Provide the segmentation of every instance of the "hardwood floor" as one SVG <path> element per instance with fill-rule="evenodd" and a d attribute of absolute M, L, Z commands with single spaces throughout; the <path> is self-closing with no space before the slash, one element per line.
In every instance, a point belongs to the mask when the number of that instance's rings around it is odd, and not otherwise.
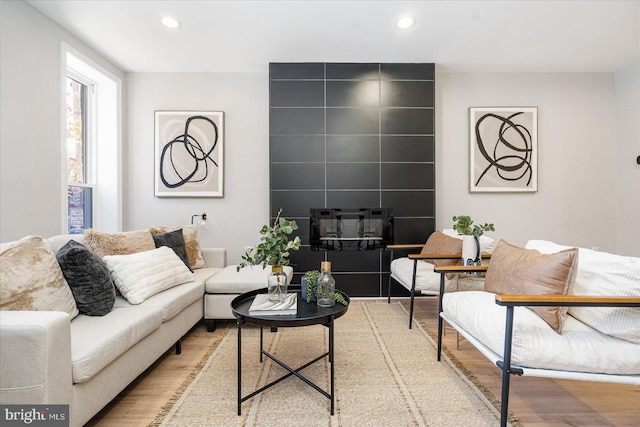
<path fill-rule="evenodd" d="M 519 422 L 527 427 L 550 426 L 640 426 L 640 387 L 616 384 L 561 380 L 529 377 L 511 377 L 510 411 L 517 416 Z M 218 329 L 212 333 L 207 332 L 203 322 L 198 325 L 183 339 L 181 355 L 176 355 L 173 349 L 169 351 L 89 422 L 89 426 L 147 426 L 152 422 L 205 356 L 211 345 L 221 339 L 229 327 L 235 328 L 235 322 L 219 322 Z M 444 339 L 444 344 L 464 366 L 476 376 L 496 397 L 500 397 L 501 372 L 470 344 L 461 337 L 460 350 L 456 350 L 456 332 L 449 328 Z M 437 298 L 422 297 L 416 300 L 415 317 L 435 331 L 437 322 Z M 408 299 L 403 301 L 408 310 Z"/>

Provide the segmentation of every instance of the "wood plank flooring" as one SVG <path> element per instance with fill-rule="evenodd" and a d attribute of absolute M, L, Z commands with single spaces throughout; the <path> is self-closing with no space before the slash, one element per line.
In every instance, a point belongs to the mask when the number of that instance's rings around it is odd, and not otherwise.
<path fill-rule="evenodd" d="M 519 422 L 527 427 L 554 426 L 619 426 L 640 427 L 640 387 L 626 385 L 527 377 L 511 377 L 510 411 L 517 416 Z M 183 340 L 181 355 L 176 355 L 173 349 L 169 351 L 90 421 L 87 425 L 103 427 L 118 426 L 147 426 L 154 420 L 164 405 L 176 392 L 206 354 L 211 344 L 222 338 L 228 327 L 235 328 L 235 322 L 219 322 L 218 329 L 212 333 L 207 332 L 204 323 L 197 325 Z M 444 344 L 464 366 L 476 376 L 496 397 L 500 396 L 501 372 L 470 344 L 461 337 L 460 349 L 456 350 L 456 332 L 449 328 L 444 339 Z M 433 297 L 416 298 L 415 318 L 436 330 L 437 314 L 437 299 Z M 401 299 L 405 305 L 408 310 L 408 299 Z"/>

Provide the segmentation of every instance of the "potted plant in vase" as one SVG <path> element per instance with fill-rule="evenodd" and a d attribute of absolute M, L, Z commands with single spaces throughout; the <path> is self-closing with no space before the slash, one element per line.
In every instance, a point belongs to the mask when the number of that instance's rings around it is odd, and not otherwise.
<path fill-rule="evenodd" d="M 301 281 L 301 288 L 302 290 L 301 295 L 303 299 L 308 303 L 316 301 L 317 293 L 318 280 L 321 274 L 321 272 L 317 270 L 311 270 L 306 272 Z M 330 296 L 333 300 L 341 304 L 346 305 L 348 304 L 347 300 L 338 292 L 333 292 Z"/>
<path fill-rule="evenodd" d="M 311 270 L 306 272 L 301 281 L 301 295 L 304 300 L 309 303 L 316 300 L 317 285 L 317 281 L 320 275 L 320 271 L 316 270 Z"/>
<path fill-rule="evenodd" d="M 250 265 L 261 265 L 264 269 L 267 265 L 271 266 L 271 272 L 268 281 L 268 288 L 269 300 L 276 302 L 282 302 L 286 296 L 287 290 L 287 279 L 286 275 L 283 271 L 283 267 L 289 264 L 289 250 L 299 250 L 301 242 L 297 235 L 292 241 L 288 236 L 299 228 L 297 224 L 294 220 L 288 220 L 281 216 L 282 209 L 281 207 L 274 221 L 273 226 L 264 225 L 260 231 L 261 236 L 261 241 L 256 247 L 247 247 L 245 254 L 242 256 L 243 262 L 238 265 L 237 271 Z"/>
<path fill-rule="evenodd" d="M 484 225 L 479 225 L 474 223 L 470 216 L 453 216 L 454 225 L 453 228 L 459 234 L 463 236 L 462 259 L 464 265 L 472 265 L 479 264 L 480 260 L 480 248 L 479 237 L 486 231 L 495 231 L 494 224 L 485 223 Z"/>

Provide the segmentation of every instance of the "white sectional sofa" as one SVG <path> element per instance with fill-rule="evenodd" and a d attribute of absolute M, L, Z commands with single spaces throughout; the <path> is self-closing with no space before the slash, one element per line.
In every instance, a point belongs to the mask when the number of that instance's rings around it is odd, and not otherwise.
<path fill-rule="evenodd" d="M 530 240 L 523 249 L 502 242 L 496 247 L 488 267 L 483 291 L 445 293 L 444 278 L 440 279 L 442 295 L 439 321 L 438 355 L 439 359 L 442 339 L 443 320 L 452 326 L 503 372 L 501 425 L 506 425 L 508 404 L 510 376 L 514 375 L 622 383 L 640 385 L 640 258 L 622 256 L 580 248 L 574 248 L 540 240 Z M 465 268 L 443 266 L 434 269 L 442 275 Z"/>
<path fill-rule="evenodd" d="M 203 318 L 203 298 L 207 281 L 226 266 L 226 250 L 222 248 L 201 248 L 205 267 L 194 269 L 190 281 L 173 286 L 147 298 L 139 304 L 132 304 L 121 295 L 116 296 L 113 308 L 104 316 L 92 316 L 80 314 L 75 317 L 63 311 L 31 311 L 3 309 L 0 313 L 0 404 L 70 404 L 70 426 L 80 426 L 86 423 L 128 385 L 173 346 L 180 352 L 180 339 Z M 83 242 L 83 235 L 63 235 L 44 240 L 54 254 L 70 239 Z M 15 242 L 0 245 L 3 252 Z"/>

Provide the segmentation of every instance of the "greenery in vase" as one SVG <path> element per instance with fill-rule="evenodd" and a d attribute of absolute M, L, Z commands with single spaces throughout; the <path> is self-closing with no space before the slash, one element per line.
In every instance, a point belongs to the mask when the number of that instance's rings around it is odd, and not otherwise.
<path fill-rule="evenodd" d="M 343 296 L 343 295 L 337 292 L 334 292 L 331 296 L 332 299 L 338 303 L 339 303 L 346 306 L 348 303 L 344 297 Z"/>
<path fill-rule="evenodd" d="M 299 250 L 301 242 L 297 235 L 293 240 L 289 240 L 288 235 L 298 229 L 297 223 L 293 220 L 288 220 L 281 216 L 282 207 L 275 218 L 273 226 L 264 225 L 260 231 L 262 236 L 259 244 L 254 247 L 247 247 L 245 254 L 242 256 L 243 262 L 238 265 L 237 271 L 249 265 L 276 266 L 284 266 L 289 265 L 289 250 Z"/>
<path fill-rule="evenodd" d="M 466 235 L 481 236 L 486 231 L 495 231 L 493 222 L 490 224 L 486 223 L 483 225 L 474 224 L 474 222 L 470 216 L 466 216 L 454 216 L 453 221 L 455 222 L 453 227 L 456 232 L 462 235 Z"/>
<path fill-rule="evenodd" d="M 319 270 L 312 270 L 306 272 L 304 276 L 307 282 L 307 289 L 306 302 L 309 303 L 311 302 L 314 296 L 317 296 L 317 281 L 321 274 Z M 330 295 L 332 299 L 340 304 L 347 305 L 348 303 L 341 293 L 334 292 Z"/>
<path fill-rule="evenodd" d="M 320 275 L 320 271 L 316 270 L 306 271 L 304 277 L 306 280 L 307 285 L 306 296 L 306 300 L 308 303 L 312 301 L 313 297 L 317 296 L 316 295 L 317 289 L 317 281 Z"/>

